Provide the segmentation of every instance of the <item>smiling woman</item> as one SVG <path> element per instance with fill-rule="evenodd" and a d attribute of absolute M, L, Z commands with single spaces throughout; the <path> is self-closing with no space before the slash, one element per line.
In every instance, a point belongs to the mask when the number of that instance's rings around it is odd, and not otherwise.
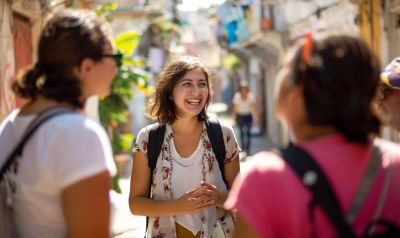
<path fill-rule="evenodd" d="M 202 111 L 209 98 L 209 91 L 208 87 L 207 80 L 204 73 L 200 70 L 193 70 L 186 73 L 184 77 L 178 81 L 176 86 L 173 91 L 173 101 L 174 101 L 178 111 L 178 115 L 181 117 L 185 117 L 196 116 Z"/>
<path fill-rule="evenodd" d="M 206 109 L 210 103 L 212 94 L 211 85 L 211 78 L 209 70 L 205 67 L 203 62 L 197 58 L 191 57 L 185 57 L 168 65 L 160 74 L 156 85 L 155 92 L 150 98 L 146 110 L 147 115 L 161 123 L 173 123 L 177 118 L 179 111 L 183 109 L 176 106 L 176 102 L 173 97 L 175 96 L 176 88 L 184 88 L 192 90 L 194 88 L 202 88 L 202 91 L 206 89 L 206 93 L 203 92 L 202 99 L 203 105 L 200 112 L 196 114 L 199 121 L 203 121 L 207 119 Z M 200 78 L 202 82 L 197 82 Z"/>
<path fill-rule="evenodd" d="M 226 125 L 221 125 L 223 139 L 226 153 L 223 158 L 223 169 L 220 168 L 211 144 L 206 128 L 208 116 L 206 111 L 211 99 L 211 90 L 210 73 L 201 60 L 193 57 L 184 57 L 168 65 L 160 74 L 154 92 L 151 96 L 147 106 L 147 114 L 165 126 L 165 132 L 162 142 L 162 149 L 160 153 L 153 174 L 148 165 L 149 132 L 153 125 L 147 126 L 140 131 L 134 148 L 134 159 L 132 171 L 129 203 L 132 214 L 149 216 L 149 224 L 146 237 L 152 237 L 156 234 L 166 234 L 162 237 L 214 237 L 216 224 L 222 224 L 222 229 L 225 237 L 231 237 L 234 228 L 231 215 L 223 210 L 222 205 L 235 177 L 239 172 L 239 150 L 235 136 L 231 127 Z M 147 196 L 152 193 L 151 199 Z"/>

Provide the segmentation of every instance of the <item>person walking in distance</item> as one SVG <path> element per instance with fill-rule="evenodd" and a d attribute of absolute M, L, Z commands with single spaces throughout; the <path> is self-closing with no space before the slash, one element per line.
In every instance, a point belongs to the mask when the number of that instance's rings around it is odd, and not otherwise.
<path fill-rule="evenodd" d="M 13 91 L 19 96 L 28 100 L 27 104 L 8 115 L 0 125 L 0 165 L 3 165 L 6 156 L 10 154 L 28 126 L 39 114 L 54 109 L 66 109 L 71 112 L 55 116 L 43 123 L 24 145 L 22 155 L 14 160 L 13 169 L 7 171 L 5 181 L 12 185 L 11 201 L 16 225 L 16 237 L 110 237 L 110 205 L 109 194 L 112 176 L 116 171 L 110 143 L 105 130 L 96 122 L 81 113 L 86 100 L 93 95 L 106 95 L 117 72 L 120 56 L 115 54 L 108 26 L 93 13 L 76 10 L 64 10 L 53 15 L 46 23 L 42 30 L 39 41 L 37 63 L 13 83 Z"/>
<path fill-rule="evenodd" d="M 240 130 L 240 134 L 241 148 L 248 154 L 250 153 L 251 137 L 251 130 L 253 123 L 258 121 L 256 109 L 256 99 L 253 93 L 249 89 L 247 81 L 241 81 L 239 91 L 235 93 L 232 103 L 232 116 Z"/>
<path fill-rule="evenodd" d="M 209 71 L 200 59 L 187 56 L 172 62 L 162 70 L 155 86 L 155 90 L 147 105 L 146 111 L 149 116 L 157 120 L 158 124 L 154 124 L 144 128 L 139 132 L 134 148 L 134 153 L 129 200 L 129 205 L 132 213 L 149 217 L 146 237 L 176 237 L 180 238 L 197 237 L 215 237 L 216 232 L 223 233 L 223 237 L 231 237 L 234 229 L 231 215 L 221 208 L 234 179 L 239 173 L 239 150 L 236 139 L 231 126 L 220 124 L 223 140 L 219 146 L 224 146 L 226 150 L 223 158 L 222 169 L 219 165 L 207 128 L 208 118 L 206 111 L 211 99 L 211 79 Z M 154 171 L 149 167 L 150 151 L 149 131 L 156 125 L 165 127 L 165 133 L 162 138 L 162 146 L 156 160 Z"/>
<path fill-rule="evenodd" d="M 398 237 L 400 224 L 400 208 L 398 204 L 400 197 L 400 146 L 378 138 L 381 124 L 373 108 L 377 88 L 379 81 L 379 62 L 366 43 L 359 38 L 345 35 L 329 36 L 315 41 L 309 33 L 303 42 L 291 49 L 282 68 L 277 76 L 278 84 L 275 101 L 276 115 L 279 120 L 286 124 L 293 134 L 293 146 L 279 152 L 262 152 L 254 156 L 248 169 L 241 179 L 236 180 L 225 204 L 225 209 L 237 209 L 238 221 L 234 237 L 288 237 L 295 238 L 318 237 L 374 237 L 383 233 L 394 233 L 392 237 Z"/>

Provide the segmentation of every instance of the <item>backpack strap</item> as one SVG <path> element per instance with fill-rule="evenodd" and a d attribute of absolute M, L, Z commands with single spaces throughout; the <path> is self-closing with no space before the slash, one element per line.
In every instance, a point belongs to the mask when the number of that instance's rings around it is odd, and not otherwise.
<path fill-rule="evenodd" d="M 225 175 L 225 167 L 224 169 L 225 163 L 224 163 L 226 156 L 226 150 L 223 135 L 221 126 L 218 120 L 214 119 L 208 119 L 205 123 L 208 136 L 209 137 L 212 148 L 218 162 L 222 177 L 223 180 L 226 185 L 227 189 L 229 189 L 229 186 L 226 180 Z"/>
<path fill-rule="evenodd" d="M 25 144 L 39 127 L 41 125 L 46 121 L 55 116 L 66 113 L 70 113 L 75 112 L 69 109 L 60 107 L 54 107 L 45 110 L 39 113 L 30 123 L 22 136 L 20 140 L 12 151 L 7 158 L 1 168 L 0 173 L 0 181 L 2 181 L 6 172 L 9 170 L 12 164 L 18 156 L 22 156 L 23 148 Z"/>
<path fill-rule="evenodd" d="M 147 153 L 148 161 L 148 165 L 150 169 L 150 177 L 151 175 L 150 185 L 152 184 L 153 172 L 155 168 L 157 163 L 158 157 L 161 151 L 165 133 L 166 129 L 166 128 L 165 124 L 154 123 L 151 126 L 149 134 L 148 143 Z"/>
<path fill-rule="evenodd" d="M 313 159 L 309 153 L 302 149 L 296 146 L 292 146 L 284 150 L 281 150 L 281 154 L 286 162 L 296 173 L 300 178 L 302 182 L 309 190 L 318 204 L 319 204 L 327 217 L 336 230 L 338 237 L 349 238 L 356 237 L 351 227 L 346 221 L 345 217 L 330 183 L 317 163 Z"/>
<path fill-rule="evenodd" d="M 379 170 L 381 163 L 380 156 L 382 155 L 378 146 L 374 145 L 372 149 L 372 154 L 371 154 L 369 162 L 357 191 L 356 196 L 353 200 L 348 213 L 346 217 L 348 223 L 351 224 L 353 223 L 359 212 L 372 187 Z"/>
<path fill-rule="evenodd" d="M 153 172 L 155 168 L 157 163 L 158 157 L 161 151 L 165 133 L 166 129 L 166 128 L 165 124 L 161 124 L 157 122 L 151 125 L 150 126 L 149 136 L 148 141 L 147 154 L 148 164 L 150 171 L 150 175 L 149 192 L 148 196 L 151 200 L 152 198 L 151 189 L 151 185 L 153 182 Z M 146 229 L 145 231 L 147 232 L 149 220 L 149 216 L 146 216 Z"/>
<path fill-rule="evenodd" d="M 372 221 L 367 227 L 367 228 L 364 232 L 363 237 L 370 237 L 373 232 L 375 227 L 378 226 L 383 226 L 387 228 L 387 230 L 391 230 L 393 232 L 397 232 L 391 237 L 399 237 L 400 231 L 400 227 L 397 227 L 392 223 L 388 221 L 379 219 L 386 201 L 387 196 L 389 191 L 389 187 L 393 173 L 393 164 L 392 166 L 393 159 L 390 155 L 388 158 L 389 160 L 389 164 L 387 169 L 385 172 L 383 185 L 377 205 L 375 209 L 375 212 L 373 216 Z"/>
<path fill-rule="evenodd" d="M 223 180 L 229 190 L 229 188 L 224 175 L 224 162 L 226 153 L 225 146 L 223 138 L 222 130 L 220 124 L 217 120 L 209 119 L 205 123 L 208 136 L 214 152 L 216 156 Z M 151 126 L 149 134 L 148 143 L 147 153 L 148 161 L 148 165 L 150 169 L 151 174 L 150 181 L 150 185 L 152 184 L 153 172 L 155 168 L 157 163 L 158 157 L 161 151 L 164 139 L 166 128 L 165 124 L 154 123 Z M 146 232 L 148 228 L 149 217 L 146 217 Z M 152 198 L 150 193 L 148 198 Z M 151 194 L 151 189 L 149 191 Z"/>

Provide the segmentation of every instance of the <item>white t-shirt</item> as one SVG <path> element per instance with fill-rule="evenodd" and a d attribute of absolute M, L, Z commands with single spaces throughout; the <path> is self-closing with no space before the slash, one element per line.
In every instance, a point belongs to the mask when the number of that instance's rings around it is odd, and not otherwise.
<path fill-rule="evenodd" d="M 237 114 L 242 115 L 247 115 L 251 113 L 250 108 L 251 110 L 251 106 L 256 102 L 256 99 L 254 95 L 250 92 L 249 91 L 248 96 L 246 100 L 244 100 L 241 96 L 240 92 L 236 92 L 233 98 L 233 104 L 236 106 Z"/>
<path fill-rule="evenodd" d="M 107 170 L 113 175 L 116 173 L 115 165 L 109 140 L 103 128 L 96 122 L 83 115 L 75 113 L 59 115 L 46 121 L 35 133 L 25 145 L 21 158 L 17 158 L 19 162 L 17 174 L 9 176 L 16 182 L 16 191 L 12 196 L 14 213 L 17 229 L 18 237 L 66 237 L 66 224 L 64 218 L 62 206 L 62 191 L 74 183 Z M 9 154 L 20 138 L 28 125 L 35 116 L 17 116 L 19 110 L 15 110 L 0 124 L 0 164 L 2 165 Z"/>

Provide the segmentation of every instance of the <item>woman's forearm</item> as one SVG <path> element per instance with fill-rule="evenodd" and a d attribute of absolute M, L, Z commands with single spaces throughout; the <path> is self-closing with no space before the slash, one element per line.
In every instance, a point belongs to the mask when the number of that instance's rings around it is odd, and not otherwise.
<path fill-rule="evenodd" d="M 175 215 L 180 213 L 180 209 L 177 205 L 177 200 L 153 200 L 146 197 L 142 197 L 138 196 L 137 197 L 129 199 L 129 206 L 132 214 L 136 215 L 149 216 L 166 216 Z"/>
<path fill-rule="evenodd" d="M 225 191 L 223 192 L 221 191 L 218 196 L 218 204 L 217 202 L 216 206 L 222 208 L 223 210 L 223 205 L 225 202 L 227 198 L 228 192 L 230 191 Z"/>

